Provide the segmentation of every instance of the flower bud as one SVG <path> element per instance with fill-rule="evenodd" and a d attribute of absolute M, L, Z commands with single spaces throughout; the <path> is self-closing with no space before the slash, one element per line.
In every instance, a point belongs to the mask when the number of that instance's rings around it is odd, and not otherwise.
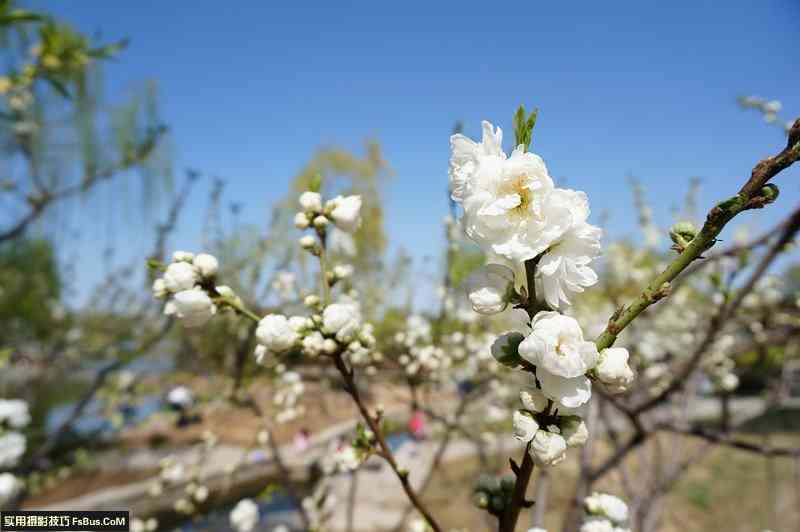
<path fill-rule="evenodd" d="M 501 334 L 494 342 L 491 347 L 491 354 L 498 362 L 506 366 L 514 368 L 518 366 L 522 360 L 519 354 L 519 346 L 525 338 L 521 333 L 512 331 L 507 333 Z"/>
<path fill-rule="evenodd" d="M 510 268 L 497 264 L 489 264 L 480 268 L 469 277 L 466 282 L 466 290 L 473 309 L 480 314 L 489 315 L 504 311 L 514 294 L 514 273 Z"/>
<path fill-rule="evenodd" d="M 317 216 L 313 219 L 313 223 L 314 227 L 321 230 L 328 226 L 330 222 L 328 218 L 323 215 L 318 215 L 320 216 Z"/>
<path fill-rule="evenodd" d="M 596 376 L 606 387 L 612 393 L 623 393 L 632 383 L 634 379 L 634 374 L 628 363 L 629 354 L 625 348 L 614 347 L 605 349 L 600 354 L 599 362 L 595 369 Z"/>
<path fill-rule="evenodd" d="M 306 212 L 318 212 L 322 211 L 322 199 L 321 195 L 317 192 L 306 191 L 301 194 L 299 198 L 299 203 L 302 209 Z"/>
<path fill-rule="evenodd" d="M 338 345 L 335 340 L 331 339 L 325 339 L 323 345 L 323 352 L 326 354 L 331 355 L 335 353 L 338 349 Z"/>
<path fill-rule="evenodd" d="M 488 508 L 489 502 L 489 497 L 485 493 L 477 492 L 473 497 L 473 502 L 475 506 L 481 509 L 485 509 Z"/>
<path fill-rule="evenodd" d="M 320 302 L 320 298 L 318 295 L 314 294 L 308 294 L 304 299 L 304 304 L 309 307 L 316 307 Z"/>
<path fill-rule="evenodd" d="M 697 235 L 697 230 L 692 222 L 688 221 L 683 221 L 675 224 L 670 228 L 669 234 L 678 251 L 682 251 Z"/>
<path fill-rule="evenodd" d="M 285 316 L 277 314 L 270 314 L 261 319 L 256 330 L 256 336 L 259 342 L 265 346 L 268 350 L 277 353 L 285 352 L 295 345 L 299 339 L 299 335 Z"/>
<path fill-rule="evenodd" d="M 173 262 L 192 262 L 194 258 L 194 254 L 190 252 L 180 251 L 175 251 L 173 254 Z"/>
<path fill-rule="evenodd" d="M 315 252 L 317 244 L 315 238 L 310 235 L 305 235 L 299 239 L 299 243 L 302 248 L 311 252 Z"/>
<path fill-rule="evenodd" d="M 294 218 L 294 225 L 299 229 L 305 229 L 309 227 L 310 223 L 307 215 L 303 212 L 298 212 Z"/>
<path fill-rule="evenodd" d="M 198 327 L 207 323 L 216 312 L 216 307 L 206 292 L 198 289 L 191 289 L 176 293 L 173 299 L 175 307 L 175 313 L 181 320 L 185 327 Z"/>
<path fill-rule="evenodd" d="M 772 203 L 778 198 L 779 194 L 779 188 L 775 185 L 770 183 L 761 188 L 760 192 L 760 196 L 764 198 L 766 203 Z"/>
<path fill-rule="evenodd" d="M 353 265 L 348 264 L 341 264 L 333 267 L 333 273 L 336 279 L 346 279 L 351 277 L 354 271 Z"/>
<path fill-rule="evenodd" d="M 361 196 L 357 195 L 350 195 L 352 196 L 334 198 L 329 204 L 332 208 L 330 211 L 330 217 L 337 226 L 344 231 L 351 233 L 357 229 L 361 222 L 360 213 L 362 202 Z"/>
<path fill-rule="evenodd" d="M 186 262 L 182 261 L 180 262 L 174 262 L 169 265 L 166 270 L 163 277 L 165 288 L 171 292 L 176 292 L 192 289 L 197 281 L 197 273 L 194 267 Z"/>
<path fill-rule="evenodd" d="M 155 298 L 162 299 L 167 295 L 167 291 L 166 287 L 165 282 L 162 278 L 157 278 L 153 283 L 152 287 L 152 291 Z"/>
<path fill-rule="evenodd" d="M 218 261 L 214 256 L 206 253 L 202 253 L 193 258 L 193 263 L 199 274 L 203 277 L 211 277 L 217 274 L 218 268 Z"/>

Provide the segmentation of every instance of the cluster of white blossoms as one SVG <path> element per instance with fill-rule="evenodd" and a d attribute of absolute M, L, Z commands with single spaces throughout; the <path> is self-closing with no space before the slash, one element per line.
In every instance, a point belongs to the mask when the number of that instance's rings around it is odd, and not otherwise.
<path fill-rule="evenodd" d="M 450 367 L 453 362 L 446 351 L 441 346 L 433 344 L 432 329 L 431 324 L 428 319 L 420 315 L 414 314 L 407 317 L 404 330 L 396 333 L 393 339 L 397 349 L 401 354 L 397 357 L 397 361 L 402 367 L 408 377 L 424 377 L 435 380 L 438 373 Z"/>
<path fill-rule="evenodd" d="M 630 530 L 626 525 L 628 518 L 628 508 L 626 503 L 618 497 L 608 494 L 595 492 L 584 499 L 584 507 L 587 515 L 586 519 L 580 528 L 580 532 L 630 532 Z"/>
<path fill-rule="evenodd" d="M 213 256 L 206 253 L 195 254 L 183 251 L 178 251 L 173 254 L 173 260 L 165 269 L 162 277 L 155 279 L 152 286 L 153 293 L 156 298 L 167 299 L 164 309 L 164 314 L 177 316 L 186 327 L 199 327 L 205 325 L 218 311 L 213 298 L 224 297 L 233 297 L 233 291 L 227 286 L 215 286 L 214 283 L 218 269 L 218 260 Z"/>
<path fill-rule="evenodd" d="M 542 159 L 519 145 L 509 157 L 502 150 L 502 131 L 483 121 L 483 140 L 479 144 L 459 134 L 451 137 L 450 181 L 453 200 L 463 207 L 463 224 L 466 234 L 484 250 L 490 263 L 473 274 L 466 284 L 469 299 L 476 313 L 491 314 L 502 312 L 510 304 L 526 308 L 530 313 L 543 308 L 532 316 L 529 333 L 510 332 L 502 335 L 492 344 L 491 353 L 499 363 L 533 374 L 535 386 L 520 392 L 523 408 L 513 414 L 514 436 L 527 444 L 533 461 L 541 466 L 555 465 L 563 460 L 568 446 L 583 444 L 589 435 L 581 414 L 591 395 L 591 380 L 601 381 L 611 393 L 623 392 L 632 382 L 635 375 L 628 364 L 628 352 L 623 348 L 608 348 L 599 353 L 594 343 L 585 339 L 579 323 L 573 318 L 557 311 L 570 305 L 570 296 L 595 284 L 599 278 L 589 265 L 600 253 L 601 230 L 587 222 L 590 207 L 584 192 L 556 188 Z M 534 286 L 527 286 L 532 277 Z"/>
<path fill-rule="evenodd" d="M 0 469 L 10 469 L 16 466 L 27 449 L 27 441 L 25 435 L 19 432 L 29 424 L 31 419 L 27 402 L 16 399 L 0 399 Z M 12 493 L 17 485 L 6 480 L 5 486 Z M 0 498 L 4 494 L 0 493 Z"/>
<path fill-rule="evenodd" d="M 310 316 L 295 316 L 289 317 L 279 314 L 269 314 L 260 320 L 256 332 L 258 344 L 255 352 L 257 361 L 262 364 L 266 364 L 268 355 L 281 355 L 297 349 L 309 357 L 329 356 L 339 353 L 353 359 L 360 359 L 375 343 L 372 325 L 363 322 L 359 305 L 348 299 L 343 299 L 322 307 L 318 297 L 305 298 L 314 313 Z"/>
<path fill-rule="evenodd" d="M 343 196 L 338 196 L 329 200 L 323 204 L 321 193 L 314 191 L 306 191 L 300 195 L 299 200 L 301 211 L 296 214 L 294 221 L 297 228 L 302 229 L 313 227 L 318 230 L 325 230 L 331 222 L 340 229 L 348 233 L 354 232 L 360 224 L 360 212 L 362 204 L 361 196 L 357 195 Z"/>
<path fill-rule="evenodd" d="M 537 294 L 554 309 L 569 305 L 571 293 L 583 292 L 585 288 L 594 285 L 599 278 L 589 265 L 600 253 L 601 230 L 587 222 L 590 210 L 587 197 L 583 192 L 556 188 L 541 157 L 529 152 L 521 145 L 515 148 L 510 157 L 502 150 L 502 130 L 483 121 L 483 142 L 478 143 L 460 134 L 451 137 L 450 181 L 453 200 L 463 207 L 464 214 L 462 223 L 467 235 L 484 249 L 491 261 L 509 266 L 518 274 L 517 283 L 520 287 L 525 277 L 524 262 L 538 257 L 535 280 Z M 485 314 L 502 305 L 503 295 L 508 294 L 504 285 L 511 275 L 495 267 L 486 287 L 474 287 L 485 292 L 470 297 Z"/>
<path fill-rule="evenodd" d="M 260 513 L 257 504 L 248 497 L 239 501 L 230 513 L 229 518 L 231 525 L 236 532 L 252 532 L 256 527 L 260 519 Z"/>
<path fill-rule="evenodd" d="M 287 316 L 275 313 L 266 316 L 260 320 L 256 332 L 257 341 L 256 358 L 259 363 L 266 364 L 269 356 L 278 356 L 297 350 L 310 357 L 340 355 L 353 364 L 365 363 L 372 360 L 371 352 L 376 343 L 372 325 L 364 322 L 359 304 L 352 293 L 341 294 L 336 301 L 326 304 L 319 296 L 312 294 L 305 296 L 304 302 L 311 312 L 310 316 Z M 307 191 L 300 195 L 301 212 L 297 213 L 295 220 L 297 226 L 302 229 L 313 227 L 317 236 L 305 235 L 300 240 L 301 247 L 316 255 L 321 254 L 326 239 L 328 223 L 332 222 L 340 231 L 354 232 L 360 224 L 361 197 L 356 195 L 344 197 L 339 196 L 324 203 L 319 192 Z M 324 272 L 326 282 L 330 288 L 353 275 L 353 266 L 346 264 L 339 264 Z"/>

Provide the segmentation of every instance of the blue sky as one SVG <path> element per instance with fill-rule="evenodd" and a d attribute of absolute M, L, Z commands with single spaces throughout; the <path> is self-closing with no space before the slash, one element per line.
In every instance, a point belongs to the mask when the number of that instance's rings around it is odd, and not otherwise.
<path fill-rule="evenodd" d="M 758 159 L 777 150 L 784 141 L 779 129 L 766 126 L 755 112 L 743 112 L 734 101 L 739 94 L 756 94 L 783 101 L 786 118 L 800 114 L 800 66 L 798 62 L 800 3 L 796 0 L 704 2 L 554 2 L 494 3 L 444 2 L 282 3 L 249 1 L 227 2 L 124 2 L 53 0 L 27 3 L 66 18 L 84 31 L 101 31 L 104 38 L 131 37 L 131 45 L 118 62 L 105 68 L 111 93 L 149 77 L 158 80 L 163 117 L 173 130 L 176 168 L 193 167 L 228 180 L 228 197 L 245 201 L 244 220 L 263 223 L 271 203 L 284 196 L 288 181 L 320 145 L 337 144 L 357 150 L 365 137 L 378 138 L 396 175 L 386 190 L 387 222 L 394 245 L 403 245 L 418 257 L 439 252 L 449 147 L 448 136 L 455 120 L 464 120 L 467 134 L 477 135 L 481 118 L 503 125 L 511 139 L 510 118 L 518 103 L 541 108 L 533 149 L 544 157 L 553 176 L 589 193 L 595 220 L 604 209 L 610 214 L 609 231 L 616 236 L 634 233 L 636 221 L 625 176 L 636 175 L 646 186 L 659 220 L 667 224 L 671 207 L 681 200 L 690 176 L 703 179 L 702 208 L 736 191 Z M 747 218 L 764 227 L 798 203 L 800 170 L 794 169 L 779 179 L 783 194 L 777 207 Z M 206 196 L 198 192 L 172 245 L 181 249 L 197 246 Z"/>

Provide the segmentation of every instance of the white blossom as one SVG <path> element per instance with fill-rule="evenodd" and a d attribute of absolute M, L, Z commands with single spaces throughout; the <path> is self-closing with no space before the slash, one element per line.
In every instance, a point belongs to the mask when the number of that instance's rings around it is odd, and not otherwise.
<path fill-rule="evenodd" d="M 353 471 L 360 465 L 361 461 L 357 450 L 351 445 L 341 445 L 334 451 L 334 461 L 340 471 Z"/>
<path fill-rule="evenodd" d="M 558 403 L 559 408 L 564 407 L 572 409 L 577 408 L 587 403 L 591 397 L 591 381 L 584 375 L 572 378 L 565 378 L 551 373 L 545 370 L 537 371 L 537 378 L 541 384 L 543 393 L 548 397 Z"/>
<path fill-rule="evenodd" d="M 328 248 L 332 253 L 346 257 L 355 257 L 357 253 L 357 246 L 355 240 L 352 235 L 335 227 L 328 232 Z"/>
<path fill-rule="evenodd" d="M 542 467 L 547 467 L 556 465 L 565 459 L 567 446 L 564 437 L 559 434 L 554 433 L 547 430 L 538 430 L 530 443 L 530 454 L 536 464 Z"/>
<path fill-rule="evenodd" d="M 584 499 L 584 502 L 587 512 L 593 515 L 602 516 L 607 518 L 615 524 L 623 524 L 628 518 L 628 508 L 626 503 L 616 496 L 604 493 L 595 492 Z"/>
<path fill-rule="evenodd" d="M 481 314 L 489 315 L 501 312 L 505 310 L 513 293 L 514 285 L 514 272 L 508 267 L 498 264 L 489 264 L 478 269 L 466 280 L 465 285 L 473 310 Z"/>
<path fill-rule="evenodd" d="M 569 230 L 547 250 L 538 262 L 535 278 L 535 285 L 537 296 L 541 297 L 553 308 L 562 308 L 570 304 L 569 293 L 581 293 L 586 288 L 598 283 L 598 276 L 589 265 L 591 261 L 600 255 L 601 247 L 600 240 L 602 229 L 581 221 Z M 585 212 L 588 214 L 588 205 Z"/>
<path fill-rule="evenodd" d="M 535 315 L 531 324 L 532 332 L 519 346 L 519 355 L 529 362 L 555 375 L 567 378 L 573 378 L 583 375 L 597 364 L 598 354 L 594 342 L 585 341 L 579 324 L 574 318 L 551 311 L 542 311 Z"/>
<path fill-rule="evenodd" d="M 193 264 L 201 277 L 211 277 L 216 275 L 219 266 L 218 261 L 215 256 L 205 253 L 200 253 L 194 257 Z"/>
<path fill-rule="evenodd" d="M 258 506 L 250 499 L 241 499 L 230 513 L 230 522 L 233 528 L 239 532 L 250 532 L 254 530 L 260 518 Z"/>
<path fill-rule="evenodd" d="M 22 428 L 28 425 L 31 419 L 27 402 L 19 399 L 0 399 L 0 424 L 4 424 L 8 427 L 13 428 Z"/>
<path fill-rule="evenodd" d="M 24 436 L 17 432 L 7 432 L 4 434 L 0 435 L 0 468 L 7 469 L 15 466 L 20 458 L 26 451 L 26 440 Z"/>
<path fill-rule="evenodd" d="M 302 340 L 302 346 L 304 353 L 310 356 L 317 356 L 324 352 L 324 343 L 325 339 L 319 331 L 314 331 Z"/>
<path fill-rule="evenodd" d="M 324 309 L 322 317 L 322 323 L 323 331 L 328 334 L 334 334 L 339 342 L 345 342 L 349 340 L 359 332 L 361 318 L 357 308 L 354 305 L 346 303 L 333 303 Z"/>
<path fill-rule="evenodd" d="M 193 288 L 197 281 L 197 273 L 193 265 L 186 262 L 174 262 L 169 265 L 166 270 L 163 277 L 166 289 L 172 292 L 179 292 L 184 290 L 188 290 Z"/>
<path fill-rule="evenodd" d="M 548 404 L 548 398 L 537 388 L 526 388 L 528 389 L 521 390 L 519 395 L 522 403 L 525 409 L 535 413 L 539 413 L 544 412 Z"/>
<path fill-rule="evenodd" d="M 634 379 L 634 373 L 628 364 L 629 354 L 627 349 L 619 347 L 607 348 L 600 352 L 599 361 L 595 369 L 598 378 L 606 387 L 611 393 L 619 393 L 623 392 L 630 386 Z"/>
<path fill-rule="evenodd" d="M 723 391 L 730 392 L 734 390 L 738 387 L 739 383 L 739 379 L 737 375 L 733 373 L 727 373 L 719 379 L 719 386 Z"/>
<path fill-rule="evenodd" d="M 0 473 L 0 507 L 4 507 L 16 497 L 21 492 L 23 485 L 12 473 Z"/>
<path fill-rule="evenodd" d="M 299 244 L 303 249 L 310 250 L 314 249 L 316 246 L 316 239 L 311 235 L 305 235 L 298 240 Z"/>
<path fill-rule="evenodd" d="M 214 315 L 217 309 L 213 302 L 207 293 L 199 289 L 182 290 L 176 293 L 172 301 L 174 306 L 174 311 L 185 327 L 198 327 L 203 325 L 209 321 Z"/>
<path fill-rule="evenodd" d="M 167 401 L 171 404 L 183 408 L 187 408 L 191 407 L 194 401 L 194 396 L 191 390 L 184 386 L 178 386 L 172 389 L 171 389 L 167 396 Z"/>
<path fill-rule="evenodd" d="M 326 216 L 322 215 L 318 215 L 313 219 L 313 223 L 314 227 L 321 230 L 325 228 L 329 225 L 330 221 Z"/>
<path fill-rule="evenodd" d="M 339 196 L 330 201 L 334 207 L 329 214 L 335 224 L 344 231 L 351 233 L 357 229 L 361 221 L 360 214 L 362 203 L 361 195 L 352 195 L 345 197 Z"/>
<path fill-rule="evenodd" d="M 322 211 L 322 197 L 318 192 L 306 191 L 299 196 L 299 203 L 303 211 L 314 213 Z"/>
<path fill-rule="evenodd" d="M 265 346 L 269 351 L 276 353 L 281 353 L 286 351 L 293 347 L 299 339 L 299 335 L 295 329 L 290 325 L 289 321 L 285 316 L 276 314 L 269 314 L 260 320 L 256 331 L 256 335 L 258 342 Z"/>
<path fill-rule="evenodd" d="M 163 278 L 158 278 L 153 281 L 152 287 L 152 292 L 154 297 L 160 299 L 166 297 L 167 293 L 166 283 Z"/>
<path fill-rule="evenodd" d="M 300 212 L 295 215 L 294 220 L 294 225 L 299 229 L 305 229 L 309 227 L 310 223 L 307 214 Z"/>
<path fill-rule="evenodd" d="M 536 434 L 539 428 L 538 424 L 530 414 L 521 410 L 516 410 L 512 416 L 513 428 L 513 435 L 515 439 L 524 442 L 528 442 L 532 440 Z"/>
<path fill-rule="evenodd" d="M 565 417 L 560 426 L 561 433 L 569 447 L 584 445 L 588 439 L 589 434 L 586 423 L 581 419 L 575 416 Z"/>

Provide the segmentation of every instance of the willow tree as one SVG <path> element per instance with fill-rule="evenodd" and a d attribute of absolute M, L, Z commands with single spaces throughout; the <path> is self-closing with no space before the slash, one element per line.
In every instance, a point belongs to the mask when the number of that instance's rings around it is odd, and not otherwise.
<path fill-rule="evenodd" d="M 169 181 L 170 170 L 162 148 L 166 128 L 158 118 L 152 86 L 129 98 L 108 105 L 103 94 L 102 65 L 120 54 L 127 44 L 125 40 L 101 44 L 47 14 L 17 8 L 11 0 L 2 0 L 0 4 L 0 55 L 7 71 L 0 78 L 0 220 L 0 242 L 22 237 L 57 204 L 68 204 L 77 197 L 85 199 L 105 183 L 123 184 L 136 174 L 140 177 L 142 197 L 149 200 L 155 187 Z"/>

